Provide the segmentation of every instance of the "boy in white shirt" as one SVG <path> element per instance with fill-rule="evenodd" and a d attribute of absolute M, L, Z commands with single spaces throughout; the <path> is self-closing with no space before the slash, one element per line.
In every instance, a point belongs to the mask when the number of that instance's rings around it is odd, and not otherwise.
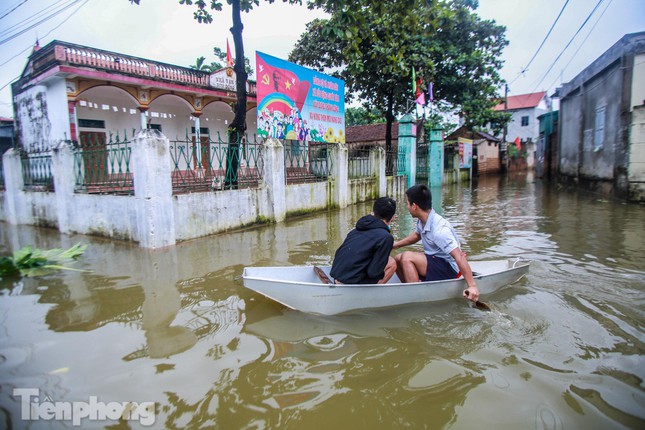
<path fill-rule="evenodd" d="M 394 242 L 393 249 L 410 245 L 422 240 L 424 252 L 405 251 L 394 257 L 397 264 L 397 275 L 402 282 L 409 282 L 430 281 L 459 278 L 462 274 L 468 286 L 463 296 L 477 303 L 479 296 L 479 292 L 470 267 L 464 254 L 461 250 L 459 240 L 455 231 L 448 221 L 435 212 L 432 208 L 432 196 L 428 187 L 422 184 L 413 186 L 406 190 L 408 210 L 412 217 L 417 218 L 416 230 L 407 237 L 399 241 Z"/>

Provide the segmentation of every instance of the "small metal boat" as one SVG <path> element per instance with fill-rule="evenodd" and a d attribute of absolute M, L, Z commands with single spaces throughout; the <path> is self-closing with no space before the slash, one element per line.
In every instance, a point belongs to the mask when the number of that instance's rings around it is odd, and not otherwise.
<path fill-rule="evenodd" d="M 314 270 L 314 266 L 285 266 L 283 267 L 246 267 L 242 275 L 245 287 L 292 309 L 312 314 L 331 315 L 346 313 L 357 310 L 383 308 L 413 303 L 434 302 L 462 297 L 466 284 L 463 278 L 451 280 L 411 283 L 401 283 L 396 273 L 387 284 L 326 284 L 321 281 Z M 514 283 L 523 277 L 529 270 L 530 262 L 519 258 L 482 261 L 469 261 L 475 277 L 481 296 L 491 293 L 504 286 Z M 330 266 L 319 266 L 329 276 Z"/>

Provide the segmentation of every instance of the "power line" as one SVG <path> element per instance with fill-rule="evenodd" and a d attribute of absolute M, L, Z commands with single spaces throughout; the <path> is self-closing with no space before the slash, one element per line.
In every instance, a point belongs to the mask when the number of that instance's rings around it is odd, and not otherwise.
<path fill-rule="evenodd" d="M 611 4 L 613 0 L 609 0 L 605 8 L 596 21 L 588 33 L 570 59 L 568 63 L 564 66 L 563 71 L 570 65 L 572 61 L 578 53 L 589 37 L 595 28 L 598 23 L 604 15 L 607 10 Z M 558 79 L 558 76 L 551 84 L 548 88 L 552 87 Z"/>
<path fill-rule="evenodd" d="M 552 69 L 562 55 L 570 45 L 595 12 L 600 5 L 604 0 L 599 0 L 598 2 L 590 13 L 573 36 L 551 64 L 547 70 L 533 90 L 534 93 L 536 90 L 544 80 L 548 74 Z"/>
<path fill-rule="evenodd" d="M 88 0 L 83 0 L 84 2 L 77 8 L 68 16 L 56 26 L 47 32 L 43 37 L 43 38 L 47 36 L 57 29 L 72 17 L 77 12 L 85 5 L 90 1 Z M 32 47 L 31 45 L 26 48 L 17 54 L 13 57 L 1 64 L 0 63 L 0 67 L 3 66 Z M 5 86 L 0 87 L 0 91 L 4 89 L 14 81 L 20 77 L 20 75 L 10 80 L 7 84 L 3 85 Z"/>
<path fill-rule="evenodd" d="M 23 26 L 29 23 L 34 21 L 46 13 L 50 10 L 54 10 L 60 2 L 64 2 L 69 0 L 57 0 L 56 2 L 47 6 L 43 9 L 28 16 L 8 27 L 0 30 L 0 36 L 4 37 L 7 35 L 12 33 L 15 29 L 19 29 Z"/>
<path fill-rule="evenodd" d="M 4 18 L 9 15 L 9 14 L 17 9 L 28 1 L 29 0 L 23 0 L 22 3 L 21 3 L 17 5 L 12 9 L 5 13 L 1 16 L 0 15 L 0 20 Z"/>
<path fill-rule="evenodd" d="M 522 73 L 526 72 L 533 61 L 544 45 L 546 41 L 550 35 L 565 9 L 569 2 L 569 0 L 566 0 L 560 12 L 553 23 L 551 27 L 533 56 L 528 63 L 520 73 Z"/>
<path fill-rule="evenodd" d="M 47 21 L 57 15 L 63 12 L 81 0 L 74 0 L 59 9 L 51 14 L 32 25 L 0 41 L 0 45 L 12 40 L 20 35 L 21 35 L 39 25 Z"/>

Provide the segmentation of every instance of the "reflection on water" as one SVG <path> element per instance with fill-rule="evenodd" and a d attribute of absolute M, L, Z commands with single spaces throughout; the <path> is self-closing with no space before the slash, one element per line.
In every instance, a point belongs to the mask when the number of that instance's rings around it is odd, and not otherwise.
<path fill-rule="evenodd" d="M 11 395 L 13 388 L 36 388 L 55 401 L 87 401 L 91 395 L 102 401 L 156 401 L 157 428 L 328 428 L 479 428 L 493 425 L 497 428 L 642 428 L 645 424 L 644 361 L 645 206 L 618 202 L 518 177 L 481 178 L 471 186 L 453 186 L 433 190 L 435 208 L 453 222 L 471 259 L 521 256 L 534 261 L 527 278 L 486 298 L 494 312 L 483 313 L 458 300 L 331 317 L 313 316 L 290 310 L 242 288 L 241 269 L 250 265 L 330 264 L 335 251 L 358 218 L 372 209 L 368 203 L 279 223 L 186 242 L 150 253 L 133 244 L 81 236 L 63 236 L 52 230 L 0 225 L 0 250 L 3 254 L 29 244 L 42 248 L 67 248 L 80 241 L 90 246 L 76 266 L 92 272 L 58 272 L 44 277 L 2 280 L 0 303 L 0 422 L 22 429 L 19 401 Z M 400 195 L 398 216 L 391 229 L 396 238 L 405 237 L 415 226 Z M 51 422 L 35 422 L 33 428 L 50 427 Z M 85 423 L 87 427 L 102 428 L 106 423 Z"/>

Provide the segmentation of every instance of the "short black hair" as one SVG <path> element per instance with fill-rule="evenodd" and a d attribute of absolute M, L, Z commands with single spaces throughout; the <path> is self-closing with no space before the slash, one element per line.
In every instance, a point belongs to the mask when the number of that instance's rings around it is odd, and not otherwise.
<path fill-rule="evenodd" d="M 388 222 L 392 219 L 396 211 L 396 204 L 395 200 L 389 197 L 382 197 L 375 200 L 373 207 L 373 211 L 375 216 L 384 220 Z"/>
<path fill-rule="evenodd" d="M 428 210 L 432 209 L 432 195 L 430 189 L 426 185 L 422 184 L 416 184 L 409 188 L 406 192 L 407 197 L 409 202 L 416 204 L 423 210 Z"/>

